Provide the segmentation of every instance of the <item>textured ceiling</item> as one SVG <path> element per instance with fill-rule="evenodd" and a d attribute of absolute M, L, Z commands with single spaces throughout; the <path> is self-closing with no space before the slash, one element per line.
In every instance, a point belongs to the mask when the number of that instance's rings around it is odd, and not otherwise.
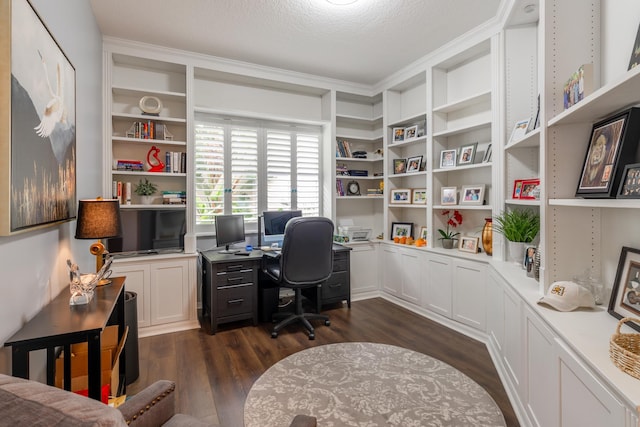
<path fill-rule="evenodd" d="M 360 0 L 351 5 L 337 6 L 321 0 L 90 0 L 101 32 L 105 35 L 279 68 L 365 84 L 374 84 L 415 61 L 437 48 L 495 16 L 501 0 Z"/>

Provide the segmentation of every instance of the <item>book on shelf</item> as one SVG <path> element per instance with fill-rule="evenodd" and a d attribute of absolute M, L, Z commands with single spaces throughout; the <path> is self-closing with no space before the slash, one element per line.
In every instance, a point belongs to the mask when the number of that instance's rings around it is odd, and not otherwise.
<path fill-rule="evenodd" d="M 144 171 L 144 166 L 142 161 L 132 160 L 118 159 L 116 162 L 116 170 L 121 171 Z"/>
<path fill-rule="evenodd" d="M 344 186 L 343 185 L 342 180 L 338 179 L 336 181 L 336 188 L 337 196 L 345 196 Z"/>
<path fill-rule="evenodd" d="M 163 204 L 186 204 L 186 191 L 175 191 L 167 190 L 162 192 Z"/>
<path fill-rule="evenodd" d="M 351 147 L 349 142 L 345 140 L 337 139 L 336 143 L 337 143 L 336 157 L 343 157 L 348 158 L 352 157 Z"/>
<path fill-rule="evenodd" d="M 169 133 L 165 124 L 154 120 L 147 120 L 145 121 L 137 121 L 133 123 L 125 135 L 129 138 L 159 140 L 172 140 L 174 136 Z"/>
<path fill-rule="evenodd" d="M 363 177 L 368 176 L 368 171 L 366 170 L 348 170 L 350 176 L 358 176 Z"/>
<path fill-rule="evenodd" d="M 165 154 L 165 172 L 170 173 L 186 173 L 186 153 L 180 152 L 175 152 L 167 151 Z"/>
<path fill-rule="evenodd" d="M 567 109 L 579 102 L 592 93 L 594 89 L 594 77 L 593 64 L 590 63 L 581 65 L 571 76 L 567 81 L 564 86 L 563 101 L 564 99 L 564 109 Z"/>

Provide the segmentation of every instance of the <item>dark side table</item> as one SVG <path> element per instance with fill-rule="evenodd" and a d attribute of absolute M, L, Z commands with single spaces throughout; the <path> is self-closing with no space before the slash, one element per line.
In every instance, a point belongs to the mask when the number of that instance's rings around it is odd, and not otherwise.
<path fill-rule="evenodd" d="M 95 288 L 95 295 L 88 304 L 73 306 L 69 305 L 70 294 L 68 290 L 64 290 L 3 344 L 12 347 L 12 376 L 29 379 L 29 353 L 34 350 L 47 349 L 47 385 L 55 385 L 55 347 L 63 346 L 65 354 L 70 354 L 71 344 L 88 342 L 88 393 L 91 398 L 101 400 L 101 333 L 108 324 L 117 324 L 119 340 L 125 331 L 124 276 L 111 279 L 113 283 Z M 64 357 L 64 386 L 67 391 L 71 389 L 71 357 Z M 126 374 L 125 358 L 121 355 L 119 367 L 121 377 Z"/>

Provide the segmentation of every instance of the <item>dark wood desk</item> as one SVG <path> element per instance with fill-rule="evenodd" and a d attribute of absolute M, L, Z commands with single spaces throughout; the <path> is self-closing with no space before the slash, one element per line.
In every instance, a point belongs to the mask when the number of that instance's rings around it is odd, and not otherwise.
<path fill-rule="evenodd" d="M 94 297 L 87 305 L 69 306 L 70 292 L 65 289 L 17 332 L 3 344 L 12 347 L 12 376 L 29 379 L 29 353 L 34 350 L 47 349 L 47 384 L 54 385 L 55 377 L 55 347 L 63 346 L 65 354 L 70 354 L 70 344 L 88 342 L 88 391 L 89 397 L 100 400 L 101 396 L 101 333 L 108 324 L 118 324 L 119 339 L 125 331 L 124 277 L 115 277 L 110 284 L 96 288 Z M 64 382 L 66 390 L 70 390 L 71 380 L 70 357 L 64 357 Z M 120 357 L 120 375 L 125 375 L 125 357 Z"/>

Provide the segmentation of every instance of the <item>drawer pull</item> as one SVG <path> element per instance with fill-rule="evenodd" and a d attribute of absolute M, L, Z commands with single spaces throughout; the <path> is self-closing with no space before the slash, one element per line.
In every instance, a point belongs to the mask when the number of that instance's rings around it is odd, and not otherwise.
<path fill-rule="evenodd" d="M 339 283 L 335 284 L 330 284 L 329 287 L 332 288 L 338 288 L 343 286 L 343 284 L 342 283 Z"/>
<path fill-rule="evenodd" d="M 240 299 L 228 300 L 227 304 L 229 305 L 236 304 L 240 304 L 244 302 L 244 299 L 242 298 L 238 298 Z"/>
<path fill-rule="evenodd" d="M 238 282 L 243 280 L 243 277 L 231 277 L 227 279 L 227 282 Z"/>
<path fill-rule="evenodd" d="M 231 265 L 227 266 L 226 270 L 228 271 L 231 270 L 239 270 L 243 268 L 244 267 L 241 263 L 240 265 Z"/>

